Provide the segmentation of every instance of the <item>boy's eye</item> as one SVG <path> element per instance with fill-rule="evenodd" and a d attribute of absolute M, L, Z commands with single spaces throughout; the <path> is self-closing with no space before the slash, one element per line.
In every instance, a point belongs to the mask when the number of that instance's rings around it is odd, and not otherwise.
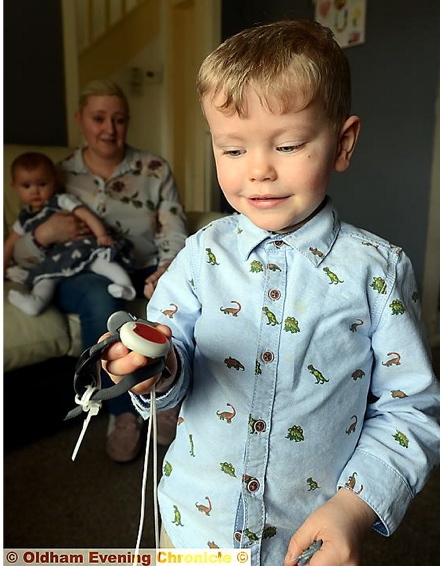
<path fill-rule="evenodd" d="M 225 155 L 227 155 L 233 157 L 238 157 L 246 152 L 243 151 L 245 150 L 226 150 L 222 153 Z"/>
<path fill-rule="evenodd" d="M 98 123 L 102 123 L 104 120 L 104 118 L 100 116 L 95 116 L 93 117 L 93 121 L 94 121 Z"/>
<path fill-rule="evenodd" d="M 294 145 L 278 146 L 277 149 L 280 153 L 289 153 L 293 152 L 297 150 L 305 144 L 297 144 L 299 145 Z"/>
<path fill-rule="evenodd" d="M 127 123 L 127 119 L 125 118 L 119 118 L 116 120 L 116 124 L 119 125 L 125 125 Z"/>

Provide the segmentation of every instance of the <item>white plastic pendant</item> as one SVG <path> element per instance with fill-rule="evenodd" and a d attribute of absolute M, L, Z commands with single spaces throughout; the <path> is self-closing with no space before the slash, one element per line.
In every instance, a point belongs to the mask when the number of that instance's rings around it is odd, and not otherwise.
<path fill-rule="evenodd" d="M 170 343 L 165 335 L 153 326 L 144 322 L 136 321 L 124 323 L 119 330 L 120 338 L 121 342 L 129 349 L 150 358 L 157 358 L 165 356 L 169 351 L 170 347 Z"/>

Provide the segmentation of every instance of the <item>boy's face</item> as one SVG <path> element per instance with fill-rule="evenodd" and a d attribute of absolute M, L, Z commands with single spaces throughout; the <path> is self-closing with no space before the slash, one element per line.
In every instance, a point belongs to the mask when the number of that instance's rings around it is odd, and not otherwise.
<path fill-rule="evenodd" d="M 28 205 L 32 211 L 38 211 L 43 205 L 57 190 L 56 180 L 51 172 L 49 172 L 45 166 L 42 165 L 34 169 L 29 170 L 18 167 L 14 173 L 14 179 L 12 185 L 15 190 L 17 190 L 19 197 L 24 204 Z"/>
<path fill-rule="evenodd" d="M 211 132 L 218 179 L 226 198 L 233 208 L 248 217 L 256 226 L 269 231 L 284 232 L 297 228 L 317 208 L 324 198 L 332 170 L 344 171 L 348 167 L 359 129 L 359 120 L 355 117 L 349 118 L 339 133 L 325 119 L 321 105 L 315 102 L 304 109 L 283 114 L 273 113 L 261 104 L 256 94 L 251 89 L 247 98 L 247 117 L 241 118 L 236 114 L 224 114 L 215 108 L 221 99 L 204 99 L 203 107 Z"/>

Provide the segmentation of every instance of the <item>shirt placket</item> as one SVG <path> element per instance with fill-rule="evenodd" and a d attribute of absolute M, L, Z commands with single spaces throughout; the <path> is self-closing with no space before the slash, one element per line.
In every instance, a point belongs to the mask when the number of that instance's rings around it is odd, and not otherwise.
<path fill-rule="evenodd" d="M 255 369 L 255 377 L 247 440 L 242 489 L 244 510 L 243 514 L 244 520 L 242 532 L 236 533 L 236 539 L 240 538 L 241 546 L 250 546 L 261 542 L 265 526 L 264 481 L 266 472 L 269 449 L 269 440 L 276 383 L 280 341 L 285 300 L 286 270 L 286 253 L 287 247 L 282 240 L 276 239 L 266 244 L 265 285 L 261 313 L 261 321 Z"/>

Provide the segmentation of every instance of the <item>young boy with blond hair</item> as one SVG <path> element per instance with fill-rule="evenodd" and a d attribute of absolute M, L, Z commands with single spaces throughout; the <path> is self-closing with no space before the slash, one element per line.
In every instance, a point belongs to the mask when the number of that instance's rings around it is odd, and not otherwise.
<path fill-rule="evenodd" d="M 350 71 L 346 57 L 328 29 L 313 21 L 297 20 L 274 23 L 242 31 L 219 46 L 201 65 L 197 86 L 203 110 L 210 129 L 218 179 L 224 195 L 238 213 L 216 221 L 188 239 L 185 247 L 162 278 L 146 312 L 172 340 L 173 348 L 166 361 L 172 377 L 151 378 L 132 389 L 133 401 L 144 418 L 150 417 L 150 391 L 157 381 L 157 409 L 168 409 L 183 400 L 176 439 L 166 453 L 159 493 L 163 530 L 176 548 L 239 547 L 250 549 L 253 566 L 289 565 L 316 540 L 323 540 L 322 548 L 311 558 L 311 566 L 352 566 L 360 564 L 362 540 L 370 527 L 387 536 L 395 531 L 416 493 L 420 491 L 439 460 L 440 387 L 433 372 L 413 268 L 405 252 L 376 235 L 342 221 L 327 191 L 332 172 L 348 170 L 359 134 L 360 118 L 350 114 Z M 108 348 L 103 365 L 115 381 L 147 363 L 148 359 L 118 343 Z M 171 318 L 166 314 L 170 304 L 178 305 Z"/>

